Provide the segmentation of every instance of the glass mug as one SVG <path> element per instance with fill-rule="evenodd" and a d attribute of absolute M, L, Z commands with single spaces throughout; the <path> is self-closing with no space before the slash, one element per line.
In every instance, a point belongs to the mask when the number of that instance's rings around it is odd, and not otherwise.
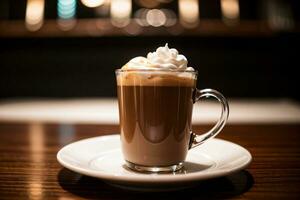
<path fill-rule="evenodd" d="M 196 87 L 197 71 L 186 71 L 182 72 L 149 70 L 133 70 L 127 71 L 119 69 L 116 72 L 120 125 L 120 132 L 122 151 L 125 161 L 127 167 L 133 170 L 141 172 L 173 172 L 182 168 L 184 162 L 189 149 L 193 148 L 216 136 L 222 129 L 227 121 L 229 113 L 229 108 L 228 103 L 222 94 L 215 90 L 211 89 L 198 90 Z M 206 97 L 214 97 L 221 103 L 222 109 L 220 118 L 214 127 L 206 133 L 201 135 L 197 135 L 191 131 L 191 124 L 193 104 L 199 100 Z"/>

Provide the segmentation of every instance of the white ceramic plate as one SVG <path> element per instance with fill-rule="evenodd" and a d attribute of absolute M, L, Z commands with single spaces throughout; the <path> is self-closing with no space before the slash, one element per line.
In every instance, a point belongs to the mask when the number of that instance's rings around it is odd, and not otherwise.
<path fill-rule="evenodd" d="M 120 146 L 120 139 L 119 135 L 110 135 L 91 138 L 78 141 L 70 144 L 64 147 L 58 152 L 57 157 L 60 164 L 69 169 L 75 172 L 89 176 L 99 178 L 112 185 L 130 189 L 134 189 L 151 190 L 155 189 L 164 190 L 170 190 L 176 188 L 184 188 L 198 181 L 227 175 L 242 169 L 246 167 L 250 163 L 252 158 L 250 153 L 242 147 L 234 143 L 219 139 L 212 139 L 200 146 L 189 151 L 184 167 L 181 171 L 175 173 L 165 174 L 145 174 L 134 172 L 125 168 L 124 162 Z"/>

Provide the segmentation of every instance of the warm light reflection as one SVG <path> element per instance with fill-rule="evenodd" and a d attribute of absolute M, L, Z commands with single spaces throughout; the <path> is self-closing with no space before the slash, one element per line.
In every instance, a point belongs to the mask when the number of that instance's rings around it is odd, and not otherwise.
<path fill-rule="evenodd" d="M 43 199 L 42 196 L 42 184 L 37 182 L 30 182 L 29 184 L 30 194 L 29 192 L 30 199 L 34 200 L 38 200 Z M 41 181 L 41 178 L 40 179 Z"/>
<path fill-rule="evenodd" d="M 166 20 L 166 16 L 165 13 L 158 9 L 152 9 L 148 11 L 146 15 L 146 20 L 148 24 L 152 26 L 157 27 L 161 26 L 165 24 L 167 19 Z"/>
<path fill-rule="evenodd" d="M 239 18 L 239 4 L 238 0 L 221 0 L 221 10 L 224 22 L 230 25 L 235 23 L 238 22 Z"/>
<path fill-rule="evenodd" d="M 38 155 L 36 152 L 43 150 L 44 146 L 44 130 L 42 125 L 38 123 L 33 123 L 35 124 L 31 124 L 29 130 L 30 150 L 35 153 L 30 154 L 33 156 L 33 161 L 37 161 L 38 163 L 42 158 L 43 154 L 38 153 Z"/>
<path fill-rule="evenodd" d="M 75 26 L 76 22 L 75 16 L 76 14 L 76 0 L 58 0 L 57 3 L 57 8 L 58 18 L 57 22 L 60 28 L 65 31 L 72 29 Z"/>
<path fill-rule="evenodd" d="M 137 10 L 134 15 L 134 18 L 138 25 L 139 24 L 141 26 L 149 26 L 149 25 L 157 27 L 160 26 L 171 26 L 175 25 L 177 21 L 176 15 L 173 10 L 167 9 L 146 9 L 142 8 L 142 9 Z"/>
<path fill-rule="evenodd" d="M 129 24 L 130 20 L 131 13 L 132 9 L 132 4 L 131 0 L 111 0 L 111 4 L 110 11 L 113 25 L 114 25 L 118 27 L 124 27 Z"/>
<path fill-rule="evenodd" d="M 45 1 L 43 0 L 28 0 L 27 3 L 26 12 L 25 16 L 26 28 L 31 31 L 36 31 L 41 28 L 42 24 L 43 24 L 44 12 Z"/>
<path fill-rule="evenodd" d="M 178 3 L 179 12 L 180 22 L 181 22 L 183 26 L 190 28 L 197 26 L 199 21 L 199 1 L 197 0 L 179 0 Z"/>
<path fill-rule="evenodd" d="M 31 161 L 34 166 L 32 170 L 29 182 L 29 195 L 30 199 L 43 199 L 42 194 L 43 196 L 43 191 L 41 182 L 43 177 L 41 177 L 40 173 L 36 173 L 38 172 L 42 170 L 43 170 L 44 156 L 43 152 L 44 148 L 44 129 L 42 125 L 38 123 L 34 123 L 36 124 L 31 124 L 29 128 L 29 142 L 30 154 Z"/>
<path fill-rule="evenodd" d="M 87 7 L 94 8 L 102 5 L 103 3 L 104 5 L 105 0 L 81 0 L 82 4 L 86 6 Z"/>
<path fill-rule="evenodd" d="M 60 196 L 59 195 L 58 200 L 74 200 L 74 197 L 70 197 Z M 80 179 L 81 176 L 80 175 L 76 175 L 80 177 L 77 179 Z M 79 181 L 80 180 L 78 180 L 78 181 Z"/>

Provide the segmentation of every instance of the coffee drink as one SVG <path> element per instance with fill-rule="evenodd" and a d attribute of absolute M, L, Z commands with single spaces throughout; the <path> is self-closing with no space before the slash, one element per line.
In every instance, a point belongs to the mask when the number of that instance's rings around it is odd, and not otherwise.
<path fill-rule="evenodd" d="M 211 89 L 200 90 L 196 89 L 197 72 L 191 67 L 187 67 L 187 59 L 175 49 L 169 49 L 167 45 L 164 47 L 160 47 L 154 52 L 148 53 L 147 57 L 137 57 L 132 59 L 120 69 L 116 70 L 120 124 L 122 150 L 126 166 L 131 169 L 141 172 L 165 172 L 176 171 L 182 167 L 189 149 L 199 145 L 218 134 L 224 126 L 227 120 L 229 111 L 227 101 L 221 93 Z M 193 103 L 204 97 L 214 97 L 221 103 L 222 107 L 221 117 L 215 126 L 208 132 L 199 137 L 191 131 L 191 122 Z"/>
<path fill-rule="evenodd" d="M 118 77 L 117 82 L 118 88 L 119 107 L 122 149 L 125 159 L 130 162 L 145 166 L 163 166 L 174 165 L 184 161 L 188 150 L 188 145 L 190 137 L 191 121 L 193 102 L 192 96 L 195 86 L 195 76 L 187 77 L 180 77 L 184 72 L 179 73 L 171 72 L 158 72 L 149 74 L 144 72 L 128 72 Z"/>

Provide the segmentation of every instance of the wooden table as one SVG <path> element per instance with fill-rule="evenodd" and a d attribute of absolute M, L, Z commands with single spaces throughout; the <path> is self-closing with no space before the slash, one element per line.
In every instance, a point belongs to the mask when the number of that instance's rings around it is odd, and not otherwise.
<path fill-rule="evenodd" d="M 184 195 L 195 199 L 218 198 L 253 199 L 300 199 L 300 125 L 228 125 L 218 137 L 235 142 L 245 147 L 252 153 L 253 161 L 247 169 L 228 176 L 211 180 L 200 182 L 193 188 L 167 193 L 162 192 L 156 193 L 134 192 L 126 191 L 109 186 L 100 180 L 75 173 L 62 167 L 56 160 L 56 154 L 59 149 L 69 143 L 81 139 L 96 136 L 117 133 L 119 127 L 112 125 L 75 125 L 27 123 L 9 123 L 1 122 L 0 127 L 0 199 L 59 199 L 63 200 L 76 199 L 182 199 Z M 205 131 L 210 126 L 196 126 L 196 131 Z"/>

